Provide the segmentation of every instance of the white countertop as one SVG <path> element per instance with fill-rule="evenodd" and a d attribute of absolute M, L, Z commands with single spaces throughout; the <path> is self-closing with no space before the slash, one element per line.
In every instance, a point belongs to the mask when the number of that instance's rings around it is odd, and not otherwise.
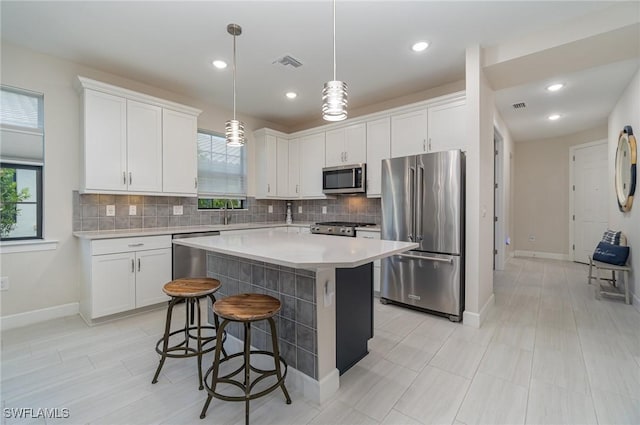
<path fill-rule="evenodd" d="M 79 231 L 73 232 L 73 236 L 83 239 L 93 240 L 98 239 L 103 239 L 162 235 L 203 232 L 212 231 L 224 231 L 263 228 L 282 227 L 308 227 L 313 223 L 308 223 L 302 222 L 289 225 L 282 223 L 267 222 L 265 223 L 239 223 L 224 225 L 183 226 L 135 229 L 110 230 L 96 231 Z"/>
<path fill-rule="evenodd" d="M 333 267 L 340 268 L 347 268 L 356 267 L 364 264 L 418 247 L 417 243 L 390 241 L 311 234 L 285 233 L 266 229 L 262 232 L 252 232 L 247 234 L 223 235 L 174 240 L 173 243 L 230 255 L 294 268 L 313 269 Z"/>

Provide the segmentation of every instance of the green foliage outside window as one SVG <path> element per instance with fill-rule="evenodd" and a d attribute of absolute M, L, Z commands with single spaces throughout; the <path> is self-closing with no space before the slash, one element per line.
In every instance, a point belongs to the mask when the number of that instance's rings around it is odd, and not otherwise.
<path fill-rule="evenodd" d="M 17 218 L 20 211 L 17 204 L 29 198 L 30 194 L 28 188 L 24 188 L 18 192 L 17 187 L 17 183 L 15 179 L 16 170 L 13 168 L 1 168 L 0 173 L 1 199 L 0 212 L 0 236 L 5 237 L 14 229 L 17 222 Z"/>
<path fill-rule="evenodd" d="M 225 207 L 229 209 L 242 209 L 244 206 L 244 201 L 240 199 L 209 199 L 200 198 L 198 201 L 198 209 L 224 209 Z"/>

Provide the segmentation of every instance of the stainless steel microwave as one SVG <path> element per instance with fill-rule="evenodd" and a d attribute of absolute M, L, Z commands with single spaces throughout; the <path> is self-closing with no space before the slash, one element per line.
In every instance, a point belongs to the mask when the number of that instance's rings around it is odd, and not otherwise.
<path fill-rule="evenodd" d="M 323 168 L 323 193 L 328 194 L 366 193 L 366 164 L 362 163 L 356 164 Z"/>

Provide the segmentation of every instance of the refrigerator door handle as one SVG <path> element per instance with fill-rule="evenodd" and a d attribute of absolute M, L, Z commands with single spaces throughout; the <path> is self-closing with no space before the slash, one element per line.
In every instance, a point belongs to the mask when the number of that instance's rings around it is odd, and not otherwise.
<path fill-rule="evenodd" d="M 423 199 L 424 184 L 424 166 L 418 166 L 417 185 L 417 189 L 416 216 L 417 216 L 416 220 L 415 229 L 416 237 L 415 241 L 419 242 L 423 240 L 422 229 L 423 204 L 424 198 Z"/>
<path fill-rule="evenodd" d="M 433 261 L 440 262 L 453 263 L 453 258 L 447 258 L 431 257 L 415 255 L 407 254 L 397 254 L 397 256 L 405 258 L 416 259 L 420 260 Z"/>
<path fill-rule="evenodd" d="M 411 211 L 410 224 L 410 232 L 408 236 L 409 241 L 414 241 L 418 238 L 414 239 L 415 233 L 415 226 L 416 214 L 415 207 L 416 209 L 415 194 L 415 186 L 416 172 L 415 167 L 409 167 L 410 175 L 410 207 Z"/>

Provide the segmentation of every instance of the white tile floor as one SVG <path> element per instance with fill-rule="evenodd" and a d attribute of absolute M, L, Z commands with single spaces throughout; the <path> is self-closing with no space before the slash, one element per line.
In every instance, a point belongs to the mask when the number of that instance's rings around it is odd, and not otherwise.
<path fill-rule="evenodd" d="M 497 303 L 481 330 L 452 323 L 448 320 L 389 305 L 375 304 L 375 337 L 370 344 L 371 353 L 341 378 L 341 388 L 332 399 L 319 406 L 292 392 L 293 404 L 286 406 L 279 391 L 252 403 L 252 424 L 524 424 L 640 424 L 640 313 L 631 306 L 609 300 L 595 301 L 592 287 L 586 286 L 586 266 L 564 262 L 512 259 L 505 271 L 496 273 L 494 288 Z M 153 348 L 163 329 L 164 311 L 160 310 L 90 328 L 77 317 L 65 318 L 2 333 L 2 407 L 67 407 L 71 415 L 69 419 L 21 421 L 2 417 L 3 424 L 25 423 L 96 424 L 243 424 L 243 404 L 214 400 L 204 421 L 198 417 L 206 395 L 196 388 L 195 361 L 168 359 L 158 384 L 149 384 L 158 360 Z"/>

